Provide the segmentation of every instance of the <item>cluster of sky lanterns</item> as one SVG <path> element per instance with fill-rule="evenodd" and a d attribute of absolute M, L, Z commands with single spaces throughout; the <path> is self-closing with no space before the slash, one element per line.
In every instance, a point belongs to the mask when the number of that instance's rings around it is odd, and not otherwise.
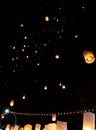
<path fill-rule="evenodd" d="M 95 57 L 92 51 L 90 50 L 84 50 L 83 52 L 83 56 L 86 63 L 89 64 L 93 63 L 95 61 Z M 45 21 L 49 21 L 49 16 L 45 16 Z M 59 54 L 56 54 L 55 57 L 57 59 L 61 58 L 60 57 Z M 78 38 L 78 35 L 75 35 L 75 38 Z M 27 39 L 27 36 L 25 36 L 24 39 Z M 23 27 L 23 24 L 19 25 L 22 27 Z"/>

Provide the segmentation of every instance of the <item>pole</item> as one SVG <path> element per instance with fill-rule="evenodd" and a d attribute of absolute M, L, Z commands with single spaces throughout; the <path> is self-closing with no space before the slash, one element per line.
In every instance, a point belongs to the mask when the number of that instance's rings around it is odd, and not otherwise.
<path fill-rule="evenodd" d="M 14 115 L 15 121 L 15 126 L 17 124 L 17 120 L 16 113 L 14 112 L 9 111 L 9 113 Z"/>

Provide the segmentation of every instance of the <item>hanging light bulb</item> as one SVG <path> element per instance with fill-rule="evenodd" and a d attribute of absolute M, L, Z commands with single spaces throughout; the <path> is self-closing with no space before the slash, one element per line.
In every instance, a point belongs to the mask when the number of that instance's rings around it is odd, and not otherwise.
<path fill-rule="evenodd" d="M 93 52 L 88 50 L 84 50 L 83 55 L 86 63 L 90 64 L 94 62 L 95 60 L 95 58 Z"/>

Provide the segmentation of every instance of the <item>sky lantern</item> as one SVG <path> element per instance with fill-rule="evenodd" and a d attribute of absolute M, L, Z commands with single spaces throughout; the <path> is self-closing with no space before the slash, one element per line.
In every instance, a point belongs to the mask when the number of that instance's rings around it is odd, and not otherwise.
<path fill-rule="evenodd" d="M 59 54 L 56 54 L 55 57 L 57 59 L 61 58 L 60 57 Z"/>
<path fill-rule="evenodd" d="M 14 106 L 14 100 L 12 100 L 14 99 L 10 100 L 10 106 Z"/>
<path fill-rule="evenodd" d="M 10 130 L 11 126 L 10 124 L 7 124 L 5 130 Z"/>
<path fill-rule="evenodd" d="M 24 130 L 24 128 L 22 127 L 20 127 L 19 130 Z"/>
<path fill-rule="evenodd" d="M 67 130 L 67 122 L 61 121 L 57 121 L 57 125 L 56 130 Z"/>
<path fill-rule="evenodd" d="M 26 95 L 23 95 L 22 98 L 23 100 L 26 99 Z"/>
<path fill-rule="evenodd" d="M 52 121 L 56 121 L 56 113 L 53 113 L 52 116 Z"/>
<path fill-rule="evenodd" d="M 95 114 L 91 112 L 85 112 L 83 115 L 83 130 L 95 130 Z"/>
<path fill-rule="evenodd" d="M 43 130 L 56 130 L 56 123 L 50 123 L 46 125 L 45 125 Z"/>
<path fill-rule="evenodd" d="M 94 62 L 95 60 L 95 58 L 93 52 L 88 50 L 84 50 L 83 55 L 86 63 L 90 64 Z"/>
<path fill-rule="evenodd" d="M 19 129 L 19 125 L 16 125 L 15 123 L 14 130 L 18 130 Z"/>
<path fill-rule="evenodd" d="M 31 124 L 27 124 L 24 126 L 24 130 L 32 130 L 32 125 Z"/>
<path fill-rule="evenodd" d="M 41 128 L 41 124 L 35 124 L 35 130 L 40 130 Z"/>
<path fill-rule="evenodd" d="M 4 114 L 1 114 L 1 119 L 4 119 L 5 115 L 4 117 Z"/>
<path fill-rule="evenodd" d="M 49 21 L 49 17 L 47 16 L 45 16 L 45 21 Z"/>

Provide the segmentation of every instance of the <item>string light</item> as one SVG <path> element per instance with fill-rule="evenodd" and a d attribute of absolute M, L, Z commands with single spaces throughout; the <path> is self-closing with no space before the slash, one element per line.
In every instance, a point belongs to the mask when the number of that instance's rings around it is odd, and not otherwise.
<path fill-rule="evenodd" d="M 89 109 L 87 110 L 80 110 L 74 111 L 64 112 L 60 112 L 54 113 L 58 116 L 70 115 L 77 114 L 83 114 L 85 112 L 95 112 L 95 109 Z M 21 115 L 26 116 L 52 116 L 54 114 L 50 112 L 51 113 L 29 113 L 17 112 L 13 112 L 17 115 L 23 116 Z"/>

